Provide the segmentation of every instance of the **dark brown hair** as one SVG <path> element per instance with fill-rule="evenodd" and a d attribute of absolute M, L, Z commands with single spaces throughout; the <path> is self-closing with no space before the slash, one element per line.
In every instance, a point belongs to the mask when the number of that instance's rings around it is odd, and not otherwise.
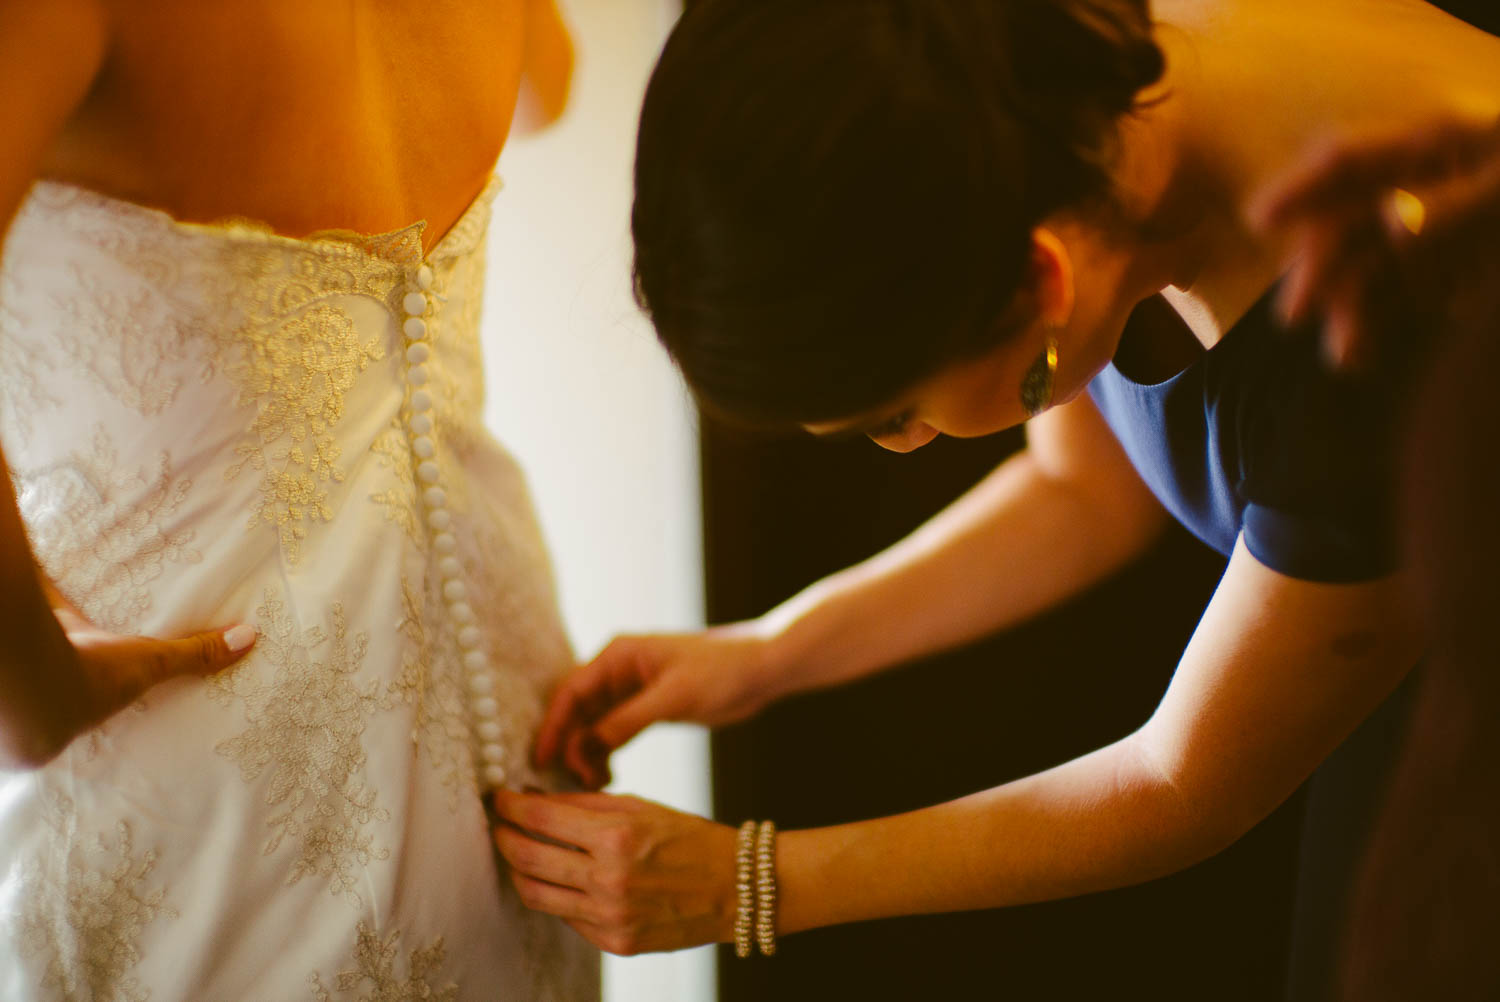
<path fill-rule="evenodd" d="M 847 418 L 873 410 L 952 362 L 981 355 L 1016 325 L 1004 321 L 1023 283 L 1032 227 L 1055 211 L 1107 197 L 1115 124 L 1164 70 L 1144 0 L 699 0 L 676 25 L 650 80 L 639 129 L 633 223 L 637 296 L 705 409 L 749 424 L 782 425 Z"/>

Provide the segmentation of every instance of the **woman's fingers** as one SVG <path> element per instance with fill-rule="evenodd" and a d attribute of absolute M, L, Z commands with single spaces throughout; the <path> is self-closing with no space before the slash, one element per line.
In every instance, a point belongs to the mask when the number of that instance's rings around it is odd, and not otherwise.
<path fill-rule="evenodd" d="M 634 638 L 616 638 L 588 664 L 577 669 L 567 677 L 555 693 L 538 733 L 534 754 L 537 765 L 544 768 L 568 752 L 576 732 L 586 729 L 620 699 L 626 698 L 642 686 L 642 664 Z"/>
<path fill-rule="evenodd" d="M 556 886 L 576 890 L 586 890 L 589 886 L 589 855 L 579 850 L 555 845 L 537 840 L 518 828 L 503 824 L 494 829 L 495 843 L 501 854 L 515 871 Z"/>
<path fill-rule="evenodd" d="M 186 675 L 202 676 L 226 669 L 248 653 L 257 638 L 255 628 L 240 624 L 227 630 L 200 633 L 174 639 L 163 640 L 140 637 L 125 637 L 89 631 L 70 635 L 89 686 L 94 720 L 100 720 L 133 701 L 149 688 L 168 679 Z"/>
<path fill-rule="evenodd" d="M 581 725 L 568 732 L 563 758 L 564 765 L 586 788 L 599 789 L 612 781 L 608 762 L 611 750 L 600 742 L 588 725 Z"/>
<path fill-rule="evenodd" d="M 682 715 L 679 701 L 669 687 L 658 680 L 656 684 L 647 687 L 609 712 L 593 727 L 592 732 L 603 747 L 609 751 L 619 748 L 653 723 L 677 719 Z"/>
<path fill-rule="evenodd" d="M 584 694 L 592 684 L 593 665 L 577 669 L 567 677 L 555 692 L 539 730 L 532 757 L 538 767 L 550 766 L 564 749 L 568 735 L 577 725 L 578 710 Z"/>
<path fill-rule="evenodd" d="M 492 795 L 496 813 L 504 820 L 519 828 L 552 841 L 589 850 L 599 845 L 602 832 L 609 824 L 597 811 L 572 803 L 561 797 L 543 794 L 525 794 L 499 789 Z"/>
<path fill-rule="evenodd" d="M 1356 141 L 1349 140 L 1327 141 L 1264 189 L 1251 203 L 1246 215 L 1257 229 L 1268 230 L 1284 226 L 1299 217 L 1331 211 L 1342 206 L 1368 204 L 1375 195 L 1393 186 L 1421 185 L 1466 170 L 1496 144 L 1500 131 L 1492 124 L 1454 121 L 1440 123 L 1426 129 Z"/>
<path fill-rule="evenodd" d="M 587 895 L 575 889 L 554 885 L 530 876 L 512 868 L 510 878 L 523 904 L 533 910 L 557 916 L 566 920 L 582 920 L 586 918 L 585 912 L 589 902 Z"/>
<path fill-rule="evenodd" d="M 504 820 L 527 831 L 503 827 L 495 832 L 496 844 L 511 866 L 514 882 L 527 905 L 562 917 L 591 941 L 609 951 L 622 954 L 678 948 L 726 939 L 733 919 L 735 894 L 734 829 L 636 798 L 583 793 L 530 795 L 500 791 L 495 794 L 495 808 Z M 566 841 L 568 846 L 551 845 L 547 840 Z"/>

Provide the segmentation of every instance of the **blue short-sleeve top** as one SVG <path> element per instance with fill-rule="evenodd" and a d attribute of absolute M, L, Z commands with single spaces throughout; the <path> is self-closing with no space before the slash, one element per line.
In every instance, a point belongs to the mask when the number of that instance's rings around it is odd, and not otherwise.
<path fill-rule="evenodd" d="M 1315 336 L 1288 333 L 1275 324 L 1269 293 L 1192 365 L 1161 383 L 1134 382 L 1111 363 L 1092 380 L 1088 391 L 1144 481 L 1172 515 L 1207 544 L 1227 556 L 1242 533 L 1248 550 L 1264 565 L 1291 577 L 1326 582 L 1353 582 L 1383 576 L 1396 564 L 1390 529 L 1391 492 L 1389 427 L 1392 401 L 1368 382 L 1332 373 L 1322 361 Z"/>

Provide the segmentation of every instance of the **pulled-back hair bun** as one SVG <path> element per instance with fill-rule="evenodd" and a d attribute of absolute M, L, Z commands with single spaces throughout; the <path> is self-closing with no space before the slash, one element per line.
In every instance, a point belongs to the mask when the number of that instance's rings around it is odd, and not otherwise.
<path fill-rule="evenodd" d="M 704 408 L 755 424 L 791 424 L 847 418 L 874 410 L 944 366 L 993 348 L 1024 277 L 1031 230 L 1049 214 L 1107 196 L 1117 121 L 1163 73 L 1144 0 L 700 0 L 689 8 L 669 39 L 648 86 L 639 133 L 633 218 L 637 295 Z"/>

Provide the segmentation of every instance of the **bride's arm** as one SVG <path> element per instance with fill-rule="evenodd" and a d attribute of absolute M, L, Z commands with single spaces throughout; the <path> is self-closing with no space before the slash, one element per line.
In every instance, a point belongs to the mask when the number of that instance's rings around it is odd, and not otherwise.
<path fill-rule="evenodd" d="M 515 121 L 517 131 L 523 133 L 536 131 L 554 123 L 563 115 L 570 95 L 575 57 L 572 38 L 554 0 L 525 0 L 526 36 L 523 56 L 522 77 Z"/>
<path fill-rule="evenodd" d="M 14 496 L 9 467 L 0 454 L 0 636 L 0 769 L 38 767 L 57 755 L 75 735 L 124 706 L 149 685 L 175 675 L 217 670 L 239 658 L 254 635 L 235 634 L 244 644 L 237 655 L 218 632 L 169 641 L 116 637 L 95 629 L 54 596 L 38 570 Z M 102 7 L 92 0 L 0 0 L 0 184 L 0 235 L 4 234 L 56 137 L 92 85 L 107 50 L 107 21 Z"/>
<path fill-rule="evenodd" d="M 0 0 L 0 94 L 0 132 L 4 145 L 0 160 L 0 236 L 4 233 L 38 171 L 47 150 L 89 88 L 103 60 L 106 35 L 104 13 L 92 0 L 60 0 L 43 4 L 28 0 Z M 37 668 L 41 665 L 69 665 L 69 646 L 41 586 L 13 494 L 9 469 L 0 455 L 0 575 L 4 582 L 5 600 L 0 607 L 0 767 L 43 762 L 54 754 L 65 726 L 56 716 L 56 702 Z"/>

